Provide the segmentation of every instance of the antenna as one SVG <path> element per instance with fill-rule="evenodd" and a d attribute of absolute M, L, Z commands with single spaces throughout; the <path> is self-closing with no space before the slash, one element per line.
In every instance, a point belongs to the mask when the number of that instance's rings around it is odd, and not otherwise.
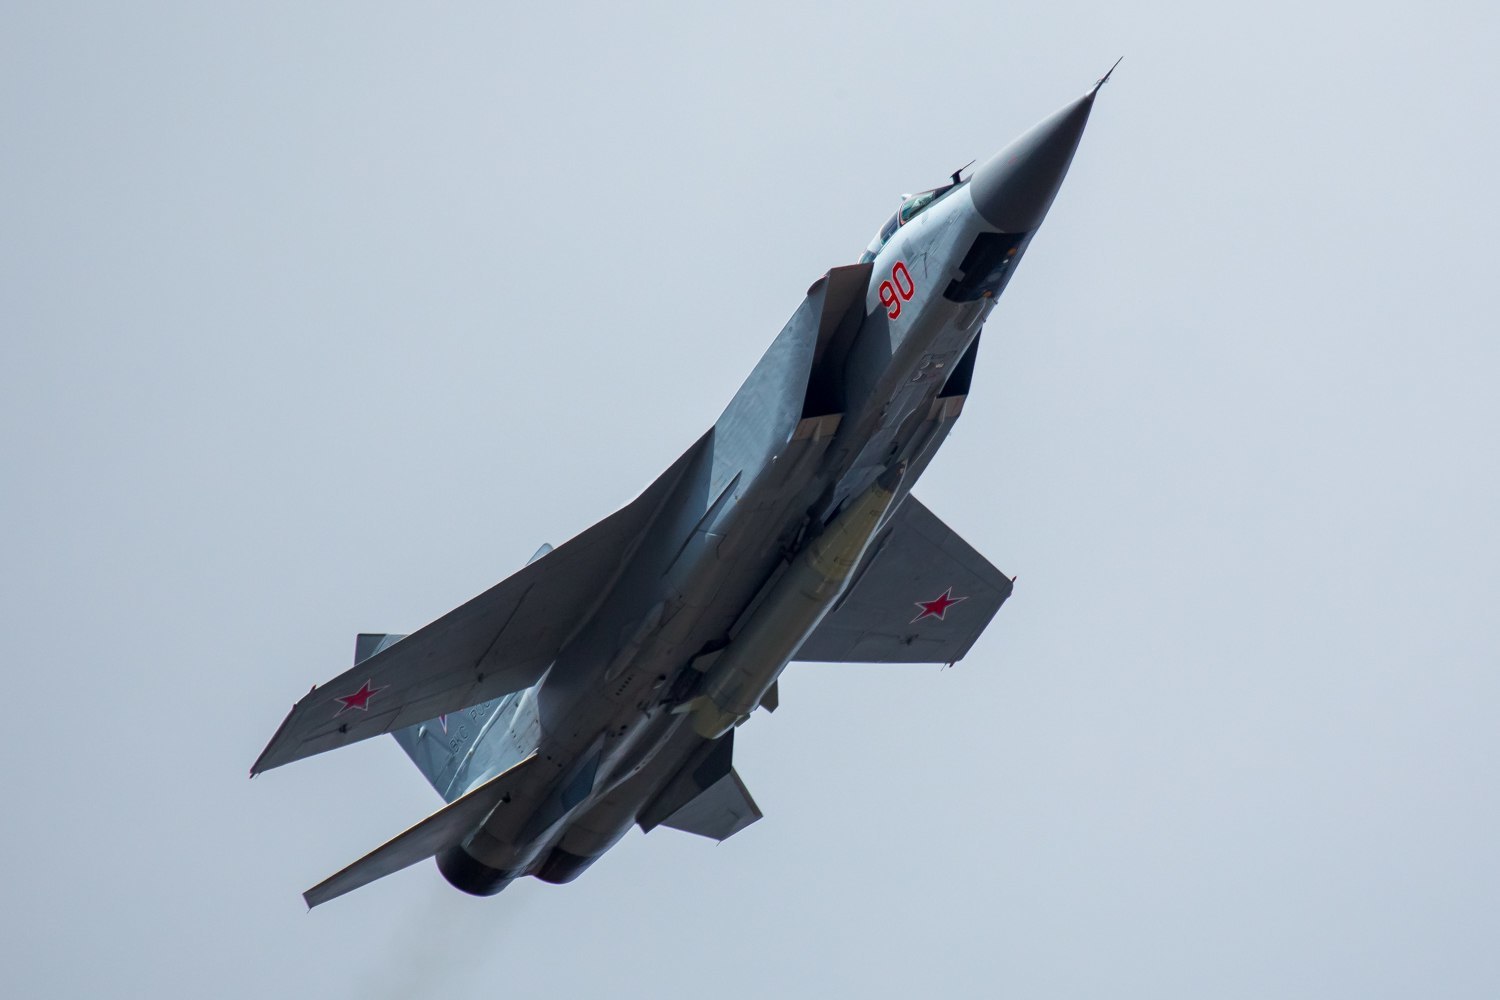
<path fill-rule="evenodd" d="M 1092 89 L 1091 94 L 1096 94 L 1099 90 L 1110 78 L 1115 69 L 1123 60 L 1123 55 L 1113 64 L 1103 77 L 1098 80 Z"/>

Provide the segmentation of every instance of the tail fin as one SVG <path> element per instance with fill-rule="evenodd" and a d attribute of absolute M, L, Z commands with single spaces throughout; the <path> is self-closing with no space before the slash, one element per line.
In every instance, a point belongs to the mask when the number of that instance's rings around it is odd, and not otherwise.
<path fill-rule="evenodd" d="M 448 801 L 452 801 L 451 789 L 464 752 L 476 733 L 466 721 L 477 714 L 485 719 L 499 703 L 500 699 L 495 700 L 475 706 L 463 713 L 467 724 L 450 733 L 448 716 L 443 716 L 391 733 L 394 738 L 433 787 Z M 405 635 L 360 633 L 356 638 L 355 665 L 403 639 Z"/>
<path fill-rule="evenodd" d="M 462 717 L 454 716 L 451 732 L 449 716 L 444 715 L 420 724 L 396 731 L 391 734 L 430 783 L 446 801 L 452 802 L 462 789 L 455 788 L 455 780 L 462 765 L 465 754 L 506 696 L 502 696 L 463 710 Z M 356 638 L 355 665 L 402 639 L 403 635 L 361 633 Z M 527 561 L 528 566 L 554 550 L 551 544 L 543 543 Z"/>

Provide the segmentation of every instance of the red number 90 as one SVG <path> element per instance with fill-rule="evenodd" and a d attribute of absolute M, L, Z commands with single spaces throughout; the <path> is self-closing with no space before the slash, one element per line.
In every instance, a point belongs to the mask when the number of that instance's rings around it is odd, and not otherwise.
<path fill-rule="evenodd" d="M 914 282 L 904 262 L 899 261 L 894 265 L 890 280 L 881 281 L 878 291 L 881 303 L 887 308 L 888 319 L 898 319 L 902 311 L 902 302 L 911 300 L 915 292 Z"/>

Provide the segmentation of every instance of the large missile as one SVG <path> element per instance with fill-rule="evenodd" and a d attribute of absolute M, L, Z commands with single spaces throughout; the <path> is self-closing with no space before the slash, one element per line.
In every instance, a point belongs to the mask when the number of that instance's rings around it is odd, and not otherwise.
<path fill-rule="evenodd" d="M 822 532 L 796 556 L 721 655 L 709 666 L 701 693 L 678 710 L 691 713 L 694 730 L 704 738 L 717 738 L 750 716 L 790 659 L 839 599 L 893 501 L 905 470 L 904 464 L 887 469 L 877 481 L 848 506 Z"/>

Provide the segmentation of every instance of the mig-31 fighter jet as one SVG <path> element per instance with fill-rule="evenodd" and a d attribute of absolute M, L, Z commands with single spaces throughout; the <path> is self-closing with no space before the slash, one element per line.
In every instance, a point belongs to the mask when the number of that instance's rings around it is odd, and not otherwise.
<path fill-rule="evenodd" d="M 835 267 L 818 279 L 716 423 L 634 501 L 557 548 L 543 547 L 523 569 L 411 635 L 359 635 L 353 667 L 299 700 L 252 768 L 252 774 L 390 732 L 447 803 L 433 815 L 303 894 L 311 907 L 430 857 L 453 886 L 475 895 L 492 895 L 522 875 L 562 884 L 577 877 L 634 826 L 666 826 L 723 841 L 762 816 L 731 763 L 736 729 L 759 707 L 775 710 L 778 678 L 789 661 L 948 664 L 963 658 L 1012 591 L 1012 582 L 909 493 L 961 414 L 974 374 L 981 330 L 1043 220 L 1068 170 L 1102 81 L 972 172 L 905 200 L 855 264 Z"/>

